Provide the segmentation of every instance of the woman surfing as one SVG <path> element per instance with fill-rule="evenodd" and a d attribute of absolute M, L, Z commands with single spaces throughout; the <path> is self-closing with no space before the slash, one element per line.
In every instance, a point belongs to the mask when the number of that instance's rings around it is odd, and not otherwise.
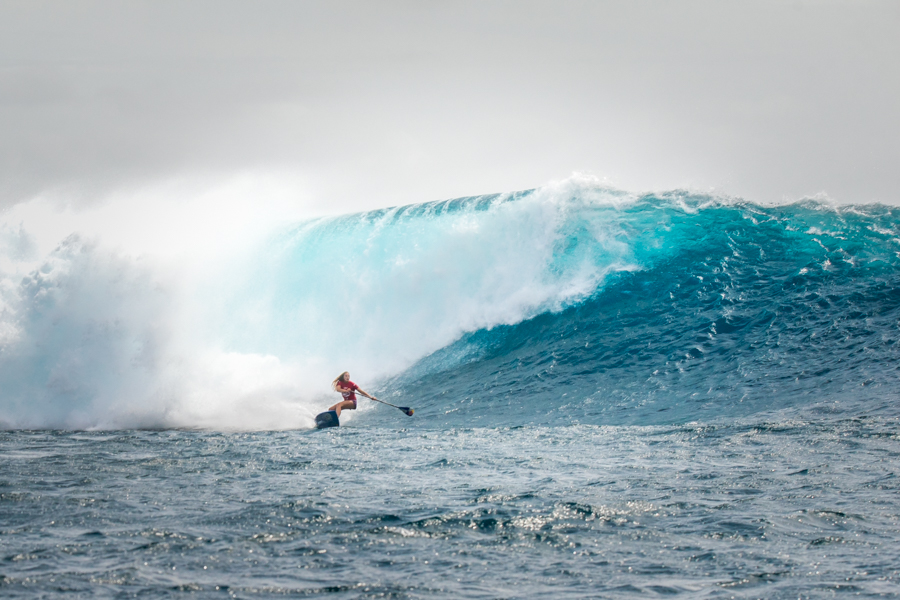
<path fill-rule="evenodd" d="M 332 382 L 333 389 L 341 394 L 343 399 L 329 408 L 326 412 L 321 413 L 315 417 L 316 428 L 320 429 L 340 426 L 339 417 L 342 410 L 355 410 L 357 406 L 356 392 L 374 401 L 394 407 L 399 409 L 409 416 L 413 416 L 414 410 L 408 407 L 403 407 L 382 401 L 364 391 L 349 379 L 349 372 L 344 372 Z"/>
<path fill-rule="evenodd" d="M 357 400 L 355 392 L 359 392 L 362 395 L 374 401 L 380 401 L 375 397 L 370 395 L 350 380 L 349 372 L 345 371 L 332 382 L 332 388 L 336 391 L 342 394 L 343 400 L 330 407 L 328 411 L 334 411 L 339 418 L 341 410 L 355 410 L 357 407 Z"/>

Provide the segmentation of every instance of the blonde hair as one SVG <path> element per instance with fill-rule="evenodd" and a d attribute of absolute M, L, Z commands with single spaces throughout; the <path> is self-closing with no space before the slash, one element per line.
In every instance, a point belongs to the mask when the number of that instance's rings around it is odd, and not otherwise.
<path fill-rule="evenodd" d="M 342 381 L 344 376 L 349 374 L 350 373 L 346 371 L 342 373 L 338 376 L 338 377 L 334 379 L 331 385 L 332 389 L 336 390 L 338 383 Z"/>

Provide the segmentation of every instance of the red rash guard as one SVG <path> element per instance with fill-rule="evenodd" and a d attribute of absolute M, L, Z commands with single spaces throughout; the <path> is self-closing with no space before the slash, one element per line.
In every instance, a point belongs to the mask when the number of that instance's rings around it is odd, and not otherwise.
<path fill-rule="evenodd" d="M 357 398 L 354 392 L 359 387 L 354 383 L 350 381 L 339 381 L 337 385 L 338 387 L 348 391 L 341 391 L 342 396 L 345 401 L 353 401 L 356 405 Z"/>

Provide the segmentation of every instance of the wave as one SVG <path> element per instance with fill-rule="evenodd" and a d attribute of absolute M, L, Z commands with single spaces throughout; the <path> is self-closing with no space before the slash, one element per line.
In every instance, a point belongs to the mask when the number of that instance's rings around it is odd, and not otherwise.
<path fill-rule="evenodd" d="M 23 277 L 10 268 L 0 280 L 0 425 L 7 427 L 199 427 L 253 429 L 309 427 L 312 415 L 334 401 L 327 385 L 336 374 L 349 369 L 357 381 L 417 407 L 415 423 L 438 427 L 581 423 L 657 423 L 733 417 L 803 403 L 888 402 L 896 391 L 900 244 L 897 209 L 874 205 L 834 207 L 812 202 L 773 207 L 680 192 L 639 196 L 574 179 L 535 190 L 436 202 L 289 224 L 247 252 L 221 258 L 184 282 L 159 267 L 73 236 Z M 378 408 L 348 418 L 388 419 Z M 24 243 L 7 243 L 6 265 Z"/>
<path fill-rule="evenodd" d="M 395 398 L 427 415 L 431 426 L 455 426 L 587 423 L 592 424 L 666 424 L 739 418 L 760 412 L 812 404 L 818 411 L 893 411 L 900 382 L 900 233 L 897 209 L 880 206 L 831 207 L 814 201 L 773 208 L 703 197 L 672 194 L 643 197 L 616 213 L 622 237 L 628 239 L 641 270 L 616 273 L 583 302 L 561 311 L 548 312 L 516 324 L 476 331 L 428 357 L 389 383 Z"/>

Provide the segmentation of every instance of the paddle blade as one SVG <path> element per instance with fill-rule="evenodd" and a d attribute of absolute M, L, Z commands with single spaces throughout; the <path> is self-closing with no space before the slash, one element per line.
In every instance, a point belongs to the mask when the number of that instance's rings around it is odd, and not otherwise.
<path fill-rule="evenodd" d="M 409 416 L 412 416 L 414 413 L 414 409 L 412 409 L 408 407 L 400 407 L 400 408 L 403 412 Z"/>

